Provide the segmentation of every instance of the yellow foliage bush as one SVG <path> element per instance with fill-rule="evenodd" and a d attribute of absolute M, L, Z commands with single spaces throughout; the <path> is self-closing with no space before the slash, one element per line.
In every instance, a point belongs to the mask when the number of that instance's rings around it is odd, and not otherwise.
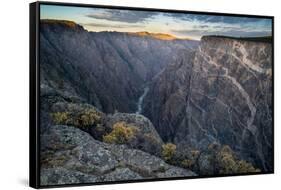
<path fill-rule="evenodd" d="M 78 112 L 59 112 L 51 113 L 51 116 L 55 124 L 60 125 L 72 125 L 78 127 L 86 127 L 99 124 L 101 121 L 101 114 L 95 110 L 93 109 L 85 109 L 85 110 Z"/>
<path fill-rule="evenodd" d="M 108 134 L 103 136 L 103 141 L 107 143 L 125 144 L 126 143 L 133 139 L 135 135 L 136 130 L 135 127 L 124 122 L 118 122 L 113 125 L 113 130 Z"/>
<path fill-rule="evenodd" d="M 239 160 L 241 161 L 238 161 L 237 165 L 237 169 L 239 173 L 249 173 L 260 172 L 260 170 L 253 167 L 252 164 L 249 163 L 244 160 Z"/>
<path fill-rule="evenodd" d="M 167 161 L 171 160 L 173 157 L 176 151 L 176 145 L 171 143 L 167 143 L 167 144 L 162 145 L 162 157 Z"/>
<path fill-rule="evenodd" d="M 185 159 L 181 161 L 181 166 L 185 168 L 189 168 L 194 165 L 195 162 L 193 160 L 189 159 Z"/>
<path fill-rule="evenodd" d="M 218 159 L 221 169 L 219 172 L 222 174 L 242 173 L 248 173 L 255 172 L 259 172 L 260 170 L 253 167 L 252 164 L 249 163 L 244 160 L 238 160 L 237 157 L 236 159 L 232 150 L 229 146 L 226 145 L 222 147 L 222 148 L 218 154 Z"/>
<path fill-rule="evenodd" d="M 200 151 L 196 150 L 191 150 L 190 152 L 190 156 L 186 158 L 181 160 L 180 165 L 185 168 L 189 168 L 193 167 L 196 163 L 198 157 L 200 153 Z"/>
<path fill-rule="evenodd" d="M 80 116 L 80 120 L 83 126 L 88 126 L 93 125 L 99 123 L 100 123 L 101 118 L 100 114 L 96 111 L 92 109 L 87 109 L 89 110 L 85 110 L 85 112 L 82 112 Z"/>
<path fill-rule="evenodd" d="M 67 121 L 69 117 L 69 113 L 67 112 L 54 112 L 56 113 L 52 113 L 51 115 L 53 119 L 53 121 L 57 124 L 67 124 Z"/>

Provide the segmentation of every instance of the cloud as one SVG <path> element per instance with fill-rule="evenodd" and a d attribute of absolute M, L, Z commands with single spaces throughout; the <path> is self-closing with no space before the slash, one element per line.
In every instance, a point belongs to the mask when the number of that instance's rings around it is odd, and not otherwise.
<path fill-rule="evenodd" d="M 147 23 L 150 26 L 157 26 L 153 23 L 159 24 L 160 29 L 163 24 L 163 28 L 167 28 L 167 32 L 171 32 L 175 35 L 188 36 L 193 36 L 197 38 L 206 35 L 216 35 L 235 36 L 239 37 L 242 36 L 246 37 L 251 36 L 258 36 L 271 35 L 271 19 L 267 19 L 244 17 L 228 16 L 196 14 L 170 13 L 159 12 L 141 11 L 124 10 L 106 9 L 101 10 L 96 10 L 86 15 L 88 18 L 101 19 L 104 23 L 101 24 L 97 23 L 93 23 L 83 24 L 85 25 L 94 27 L 118 29 L 135 28 L 141 28 L 146 26 Z"/>
<path fill-rule="evenodd" d="M 244 30 L 235 29 L 225 30 L 220 30 L 214 31 L 208 30 L 193 29 L 189 30 L 173 30 L 171 31 L 177 34 L 189 36 L 197 36 L 216 35 L 228 36 L 241 37 L 250 37 L 267 36 L 272 34 L 270 32 L 265 30 L 261 31 L 254 31 L 248 30 L 250 31 Z"/>
<path fill-rule="evenodd" d="M 131 24 L 117 24 L 119 25 L 114 24 L 110 24 L 96 23 L 87 23 L 83 24 L 80 24 L 84 26 L 89 26 L 99 28 L 113 28 L 111 29 L 118 28 L 126 28 L 133 27 L 138 28 L 143 27 L 143 25 Z"/>
<path fill-rule="evenodd" d="M 250 37 L 271 35 L 271 20 L 269 19 L 252 18 L 244 17 L 217 16 L 209 15 L 181 15 L 176 19 L 180 19 L 184 22 L 188 22 L 189 23 L 187 28 L 183 28 L 173 29 L 172 31 L 174 34 L 199 37 L 207 35 L 221 35 L 225 36 L 246 37 Z"/>
<path fill-rule="evenodd" d="M 212 23 L 217 23 L 234 24 L 249 23 L 264 22 L 268 24 L 271 23 L 271 20 L 269 19 L 253 18 L 251 17 L 247 17 L 225 16 L 207 15 L 188 14 L 183 14 L 167 13 L 167 16 L 185 21 L 195 22 Z"/>
<path fill-rule="evenodd" d="M 120 10 L 103 10 L 105 11 L 92 13 L 85 15 L 90 18 L 98 19 L 102 19 L 110 21 L 115 21 L 129 23 L 133 23 L 144 22 L 156 15 L 160 13 L 152 12 L 138 11 Z"/>
<path fill-rule="evenodd" d="M 203 25 L 195 25 L 194 28 L 202 29 L 207 28 L 210 26 L 205 24 Z"/>

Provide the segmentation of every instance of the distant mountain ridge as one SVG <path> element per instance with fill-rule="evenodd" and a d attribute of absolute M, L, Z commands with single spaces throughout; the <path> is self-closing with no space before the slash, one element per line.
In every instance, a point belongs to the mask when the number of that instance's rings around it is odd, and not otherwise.
<path fill-rule="evenodd" d="M 45 19 L 41 19 L 40 22 L 41 27 L 48 26 L 58 27 L 62 27 L 70 29 L 82 30 L 80 31 L 84 30 L 83 26 L 80 25 L 72 21 L 66 20 L 61 20 Z"/>
<path fill-rule="evenodd" d="M 190 38 L 179 38 L 170 34 L 162 33 L 153 33 L 145 31 L 140 31 L 142 32 L 130 32 L 129 34 L 135 35 L 136 36 L 145 37 L 149 37 L 161 40 L 194 40 Z"/>
<path fill-rule="evenodd" d="M 109 31 L 99 31 L 102 33 L 106 32 L 113 33 L 121 33 L 128 34 L 141 37 L 150 37 L 155 39 L 164 40 L 193 40 L 195 39 L 189 38 L 180 38 L 170 34 L 164 33 L 154 33 L 145 31 L 133 32 L 127 32 Z M 42 26 L 43 25 L 53 25 L 70 28 L 75 29 L 81 29 L 85 30 L 83 26 L 72 21 L 64 20 L 43 19 L 42 19 L 40 21 Z M 96 33 L 100 33 L 98 32 L 93 32 Z"/>

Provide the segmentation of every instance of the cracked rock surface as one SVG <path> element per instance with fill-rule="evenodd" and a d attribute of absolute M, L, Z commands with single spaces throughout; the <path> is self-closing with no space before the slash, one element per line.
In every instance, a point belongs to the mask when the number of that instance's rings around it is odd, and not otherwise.
<path fill-rule="evenodd" d="M 74 183 L 82 183 L 129 180 L 136 179 L 146 179 L 158 177 L 164 178 L 169 177 L 192 176 L 196 175 L 194 172 L 184 169 L 169 165 L 159 158 L 148 153 L 135 149 L 131 149 L 124 145 L 116 145 L 104 143 L 93 139 L 89 134 L 71 126 L 56 125 L 50 127 L 48 131 L 41 136 L 42 145 L 41 150 L 42 161 L 41 164 L 41 185 L 67 184 Z"/>

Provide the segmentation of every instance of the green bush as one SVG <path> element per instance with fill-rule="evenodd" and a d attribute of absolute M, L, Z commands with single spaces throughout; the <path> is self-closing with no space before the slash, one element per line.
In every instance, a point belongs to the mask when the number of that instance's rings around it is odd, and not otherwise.
<path fill-rule="evenodd" d="M 103 141 L 107 143 L 124 144 L 128 143 L 131 140 L 135 137 L 135 133 L 136 131 L 135 127 L 124 122 L 118 122 L 113 125 L 113 130 L 108 134 L 103 136 Z"/>
<path fill-rule="evenodd" d="M 167 143 L 167 144 L 162 145 L 162 156 L 166 161 L 170 161 L 172 159 L 176 152 L 176 145 L 171 143 Z"/>

